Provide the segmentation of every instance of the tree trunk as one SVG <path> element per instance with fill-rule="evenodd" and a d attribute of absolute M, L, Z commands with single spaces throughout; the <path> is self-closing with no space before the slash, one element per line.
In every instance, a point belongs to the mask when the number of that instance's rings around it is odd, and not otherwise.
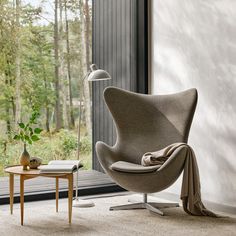
<path fill-rule="evenodd" d="M 91 63 L 91 55 L 90 57 L 91 52 L 90 37 L 90 28 L 91 22 L 89 10 L 88 0 L 85 0 L 84 10 L 85 20 L 85 35 L 86 51 L 86 56 L 87 70 L 89 70 L 89 66 Z"/>
<path fill-rule="evenodd" d="M 90 61 L 89 60 L 89 53 L 87 45 L 87 39 L 88 41 L 87 34 L 87 24 L 91 23 L 86 21 L 89 19 L 90 22 L 90 19 L 87 15 L 89 14 L 88 7 L 88 2 L 89 1 L 85 0 L 85 3 L 81 0 L 80 1 L 81 12 L 82 16 L 81 15 L 82 23 L 81 27 L 82 35 L 82 52 L 83 70 L 83 74 L 86 74 L 89 68 Z M 86 126 L 88 135 L 90 135 L 91 137 L 92 132 L 91 113 L 91 108 L 90 89 L 89 84 L 87 80 L 85 80 L 84 83 L 84 100 L 85 114 Z"/>
<path fill-rule="evenodd" d="M 15 84 L 15 127 L 17 127 L 17 123 L 20 122 L 21 116 L 21 100 L 20 102 L 21 96 L 20 92 L 21 80 L 21 65 L 20 50 L 21 46 L 20 39 L 20 10 L 21 4 L 20 0 L 16 0 L 15 4 L 16 20 L 16 36 L 15 40 L 16 44 L 15 63 L 15 71 L 16 75 Z"/>
<path fill-rule="evenodd" d="M 54 47 L 55 73 L 55 93 L 56 97 L 55 110 L 55 118 L 56 124 L 55 131 L 57 131 L 62 128 L 62 116 L 61 112 L 60 95 L 60 87 L 59 68 L 59 44 L 58 25 L 58 0 L 55 0 L 54 19 Z"/>
<path fill-rule="evenodd" d="M 77 157 L 78 161 L 80 157 L 80 150 L 81 134 L 81 130 L 82 116 L 83 110 L 82 106 L 83 94 L 83 85 L 82 83 L 80 87 L 79 104 L 79 115 L 78 130 L 78 138 L 77 153 Z"/>
<path fill-rule="evenodd" d="M 47 98 L 46 97 L 45 106 L 45 113 L 46 111 L 45 118 L 45 123 L 46 131 L 49 132 L 50 132 L 50 121 L 49 123 L 50 116 L 49 103 Z M 46 91 L 48 90 L 47 81 L 46 77 L 45 68 L 43 68 L 44 70 L 44 87 Z"/>
<path fill-rule="evenodd" d="M 7 100 L 5 104 L 6 118 L 6 125 L 8 138 L 10 141 L 11 137 L 11 129 L 10 114 L 9 103 L 9 99 L 7 95 Z M 5 81 L 5 83 L 8 87 L 9 85 L 8 79 L 7 76 L 9 75 L 4 75 L 6 76 Z"/>
<path fill-rule="evenodd" d="M 6 100 L 5 104 L 6 120 L 6 126 L 7 130 L 8 140 L 11 140 L 11 133 L 12 129 L 11 124 L 11 117 L 10 110 L 12 99 L 14 99 L 13 96 L 9 96 L 8 94 L 5 94 L 5 98 Z M 6 70 L 5 71 L 5 84 L 8 88 L 12 87 L 12 79 L 11 81 L 12 72 L 10 68 L 11 62 L 10 63 L 7 59 L 7 65 L 8 65 Z M 15 114 L 14 111 L 15 110 L 12 110 L 13 118 Z"/>
<path fill-rule="evenodd" d="M 50 121 L 49 123 L 50 118 L 49 101 L 47 96 L 48 90 L 47 71 L 46 73 L 45 63 L 44 62 L 41 64 L 43 72 L 43 78 L 44 86 L 46 93 L 45 102 L 44 106 L 45 104 L 45 124 L 46 130 L 49 134 L 50 130 Z M 44 57 L 42 49 L 39 44 L 39 47 L 38 48 L 40 55 L 42 61 L 43 61 L 43 57 Z"/>
<path fill-rule="evenodd" d="M 50 132 L 50 125 L 49 121 L 50 117 L 49 104 L 48 99 L 46 96 L 45 103 L 45 110 L 46 114 L 45 115 L 45 121 L 46 131 L 49 132 Z M 45 66 L 43 63 L 43 71 L 44 85 L 45 91 L 48 91 L 47 77 L 46 74 Z M 42 53 L 41 51 L 41 55 L 42 57 Z"/>
<path fill-rule="evenodd" d="M 59 73 L 59 77 L 61 82 L 61 86 L 62 104 L 63 124 L 64 128 L 69 128 L 68 108 L 67 108 L 68 88 L 68 84 L 67 79 L 65 74 L 66 68 L 64 54 L 65 56 L 64 49 L 64 39 L 63 34 L 64 36 L 63 17 L 63 9 L 62 0 L 59 0 L 59 24 L 59 56 L 60 64 Z"/>
<path fill-rule="evenodd" d="M 70 51 L 69 31 L 69 26 L 67 14 L 67 0 L 64 1 L 65 12 L 65 16 L 66 32 L 66 41 L 67 55 L 66 59 L 67 63 L 67 72 L 68 82 L 69 92 L 68 90 L 69 96 L 69 102 L 70 120 L 70 127 L 73 128 L 75 127 L 75 122 L 73 109 L 72 92 L 71 76 L 71 72 Z"/>
<path fill-rule="evenodd" d="M 12 109 L 13 119 L 15 119 L 16 109 L 15 101 L 14 96 L 11 96 L 10 102 L 11 102 Z M 10 77 L 9 82 L 11 87 L 13 87 L 13 83 L 11 78 Z"/>
<path fill-rule="evenodd" d="M 48 107 L 46 107 L 46 119 L 45 120 L 46 130 L 49 134 L 50 130 L 50 125 L 49 121 L 50 117 L 50 112 Z"/>

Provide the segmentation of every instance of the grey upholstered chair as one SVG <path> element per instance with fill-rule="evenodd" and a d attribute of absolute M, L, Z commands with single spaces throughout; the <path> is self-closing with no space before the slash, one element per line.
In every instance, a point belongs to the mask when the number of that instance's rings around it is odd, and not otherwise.
<path fill-rule="evenodd" d="M 197 102 L 197 89 L 190 89 L 179 93 L 167 95 L 147 95 L 135 93 L 113 87 L 107 87 L 104 92 L 104 99 L 113 117 L 117 132 L 117 140 L 115 145 L 111 147 L 100 141 L 96 143 L 96 150 L 99 161 L 104 169 L 114 180 L 119 185 L 128 190 L 144 194 L 144 202 L 112 207 L 109 210 L 135 209 L 146 208 L 158 214 L 163 215 L 161 208 L 179 206 L 175 204 L 152 203 L 147 201 L 147 194 L 161 191 L 165 189 L 175 182 L 181 173 L 183 169 L 185 159 L 186 147 L 181 147 L 175 150 L 169 159 L 161 166 L 155 166 L 145 167 L 140 165 L 142 156 L 145 152 L 155 151 L 163 148 L 170 144 L 177 142 L 187 142 L 190 128 L 194 114 Z"/>

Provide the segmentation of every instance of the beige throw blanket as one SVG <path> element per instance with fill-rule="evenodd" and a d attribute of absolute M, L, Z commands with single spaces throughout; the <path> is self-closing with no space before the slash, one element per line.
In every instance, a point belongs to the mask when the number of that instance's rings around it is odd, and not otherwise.
<path fill-rule="evenodd" d="M 192 215 L 202 216 L 206 216 L 219 217 L 216 214 L 208 210 L 203 204 L 201 200 L 200 183 L 199 172 L 196 158 L 193 149 L 185 143 L 174 143 L 158 151 L 154 152 L 145 153 L 142 158 L 142 166 L 158 165 L 162 165 L 171 155 L 175 150 L 181 146 L 185 146 L 188 147 L 185 160 L 183 178 L 182 182 L 181 199 L 183 203 L 183 207 L 185 212 Z"/>

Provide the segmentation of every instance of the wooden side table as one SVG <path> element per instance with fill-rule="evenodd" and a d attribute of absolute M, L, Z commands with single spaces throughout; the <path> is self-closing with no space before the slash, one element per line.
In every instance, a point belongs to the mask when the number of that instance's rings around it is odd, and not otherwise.
<path fill-rule="evenodd" d="M 10 210 L 11 214 L 13 214 L 14 192 L 14 175 L 19 175 L 20 177 L 20 201 L 21 221 L 21 225 L 25 224 L 24 223 L 24 181 L 30 179 L 35 178 L 40 176 L 54 178 L 56 179 L 56 212 L 58 212 L 59 187 L 59 179 L 67 179 L 68 181 L 68 214 L 69 222 L 71 225 L 72 216 L 72 212 L 73 190 L 73 173 L 69 173 L 42 174 L 41 175 L 40 170 L 37 169 L 23 170 L 22 166 L 12 166 L 10 167 L 5 168 L 5 172 L 10 174 L 9 175 L 9 179 L 10 199 Z"/>

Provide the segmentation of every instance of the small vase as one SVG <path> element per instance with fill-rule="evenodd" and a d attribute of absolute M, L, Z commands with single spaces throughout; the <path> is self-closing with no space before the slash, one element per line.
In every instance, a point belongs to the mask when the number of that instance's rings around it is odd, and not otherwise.
<path fill-rule="evenodd" d="M 26 149 L 26 144 L 24 144 L 24 150 L 20 157 L 20 163 L 23 167 L 23 170 L 27 170 L 28 165 L 29 167 L 30 161 L 30 156 Z"/>

